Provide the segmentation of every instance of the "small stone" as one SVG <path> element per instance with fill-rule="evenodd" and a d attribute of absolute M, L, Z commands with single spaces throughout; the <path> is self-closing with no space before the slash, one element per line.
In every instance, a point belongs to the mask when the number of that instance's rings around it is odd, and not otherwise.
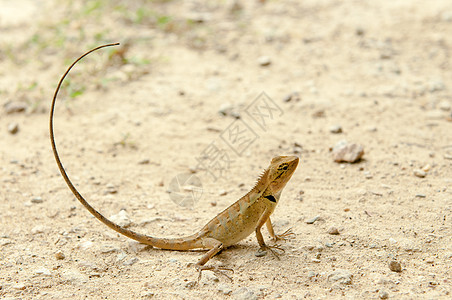
<path fill-rule="evenodd" d="M 184 288 L 188 289 L 192 289 L 197 286 L 197 282 L 195 281 L 188 281 L 188 282 L 184 284 Z"/>
<path fill-rule="evenodd" d="M 428 164 L 426 165 L 421 169 L 425 172 L 429 172 L 431 168 L 431 166 L 432 165 Z"/>
<path fill-rule="evenodd" d="M 262 56 L 258 58 L 258 62 L 260 66 L 267 66 L 271 64 L 271 60 L 270 57 L 266 56 Z"/>
<path fill-rule="evenodd" d="M 151 163 L 150 162 L 150 160 L 148 159 L 143 159 L 139 161 L 138 160 L 138 164 L 142 165 L 147 164 Z"/>
<path fill-rule="evenodd" d="M 336 134 L 342 133 L 342 127 L 339 125 L 334 125 L 330 127 L 329 130 L 331 133 Z"/>
<path fill-rule="evenodd" d="M 227 195 L 227 191 L 225 190 L 220 190 L 219 193 L 220 196 L 224 196 Z"/>
<path fill-rule="evenodd" d="M 307 224 L 314 224 L 318 219 L 319 221 L 320 216 L 316 216 L 312 218 L 305 221 Z"/>
<path fill-rule="evenodd" d="M 418 198 L 426 198 L 426 195 L 424 194 L 416 194 L 415 197 Z"/>
<path fill-rule="evenodd" d="M 328 281 L 331 282 L 337 282 L 341 284 L 349 285 L 352 284 L 352 280 L 353 276 L 348 270 L 338 269 L 336 271 L 332 272 L 328 275 Z"/>
<path fill-rule="evenodd" d="M 115 194 L 117 193 L 117 189 L 116 188 L 113 184 L 109 183 L 106 185 L 106 189 L 105 193 L 110 194 Z"/>
<path fill-rule="evenodd" d="M 389 262 L 389 269 L 394 272 L 401 272 L 402 270 L 401 264 L 398 262 L 394 260 L 393 260 Z"/>
<path fill-rule="evenodd" d="M 312 271 L 309 271 L 307 275 L 308 278 L 310 279 L 317 276 L 316 272 Z"/>
<path fill-rule="evenodd" d="M 125 210 L 121 210 L 118 214 L 112 215 L 109 219 L 113 222 L 117 224 L 122 227 L 126 227 L 130 226 L 132 222 L 131 221 L 126 211 Z"/>
<path fill-rule="evenodd" d="M 383 290 L 382 289 L 379 293 L 379 298 L 382 299 L 388 299 L 389 297 L 389 296 L 388 292 L 387 292 Z"/>
<path fill-rule="evenodd" d="M 396 244 L 397 243 L 397 239 L 396 241 L 395 239 L 391 237 L 390 239 L 389 237 L 389 242 L 392 244 Z"/>
<path fill-rule="evenodd" d="M 413 173 L 416 177 L 423 178 L 426 176 L 426 172 L 420 169 L 415 169 L 413 172 Z"/>
<path fill-rule="evenodd" d="M 333 158 L 335 162 L 345 162 L 352 163 L 356 162 L 360 160 L 364 154 L 364 150 L 362 146 L 358 144 L 354 143 L 349 143 L 344 140 L 340 140 L 333 148 Z"/>
<path fill-rule="evenodd" d="M 41 225 L 38 225 L 36 226 L 31 229 L 31 233 L 33 234 L 37 234 L 42 233 L 45 231 L 45 226 Z"/>
<path fill-rule="evenodd" d="M 24 102 L 20 101 L 10 101 L 5 104 L 4 107 L 6 114 L 18 113 L 23 112 L 27 109 L 28 105 Z"/>
<path fill-rule="evenodd" d="M 233 292 L 232 294 L 236 300 L 253 300 L 257 299 L 257 298 L 253 291 L 245 287 L 243 287 Z"/>
<path fill-rule="evenodd" d="M 13 289 L 18 290 L 24 290 L 26 289 L 26 285 L 22 283 L 18 283 L 18 284 L 13 285 Z"/>
<path fill-rule="evenodd" d="M 328 234 L 333 235 L 339 235 L 339 231 L 336 227 L 332 226 L 334 227 L 330 227 L 328 230 Z"/>
<path fill-rule="evenodd" d="M 126 266 L 130 266 L 136 263 L 137 261 L 138 263 L 138 258 L 134 257 L 134 258 L 129 259 L 123 262 L 123 265 Z"/>
<path fill-rule="evenodd" d="M 92 241 L 86 240 L 81 242 L 80 243 L 77 247 L 77 248 L 82 250 L 86 250 L 93 246 L 95 244 Z"/>
<path fill-rule="evenodd" d="M 441 101 L 438 106 L 441 110 L 446 111 L 452 110 L 451 109 L 451 105 L 448 101 L 444 100 L 445 101 Z"/>
<path fill-rule="evenodd" d="M 58 250 L 54 255 L 57 260 L 63 260 L 65 257 L 64 253 L 60 250 Z"/>
<path fill-rule="evenodd" d="M 8 127 L 7 129 L 9 133 L 13 135 L 17 133 L 19 131 L 19 127 L 18 123 L 11 123 L 7 125 L 9 126 Z"/>
<path fill-rule="evenodd" d="M 37 197 L 33 197 L 31 200 L 31 202 L 36 204 L 43 203 L 43 199 L 39 196 L 35 196 Z"/>
<path fill-rule="evenodd" d="M 230 295 L 232 293 L 232 289 L 230 285 L 225 284 L 222 284 L 218 285 L 218 291 L 223 294 L 226 295 Z"/>
<path fill-rule="evenodd" d="M 319 263 L 322 261 L 319 259 L 315 258 L 311 260 L 313 263 Z"/>
<path fill-rule="evenodd" d="M 41 267 L 37 269 L 36 269 L 34 273 L 40 275 L 47 276 L 51 276 L 51 272 L 47 268 Z"/>
<path fill-rule="evenodd" d="M 297 102 L 301 99 L 298 92 L 294 92 L 289 94 L 283 98 L 283 102 L 288 102 L 293 101 Z"/>

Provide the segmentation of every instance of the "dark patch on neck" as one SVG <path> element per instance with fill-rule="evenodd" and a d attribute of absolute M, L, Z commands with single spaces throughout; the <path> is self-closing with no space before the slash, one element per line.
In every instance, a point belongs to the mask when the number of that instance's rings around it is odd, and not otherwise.
<path fill-rule="evenodd" d="M 266 195 L 268 196 L 264 196 L 264 197 L 272 202 L 276 203 L 277 202 L 274 196 L 272 195 Z"/>

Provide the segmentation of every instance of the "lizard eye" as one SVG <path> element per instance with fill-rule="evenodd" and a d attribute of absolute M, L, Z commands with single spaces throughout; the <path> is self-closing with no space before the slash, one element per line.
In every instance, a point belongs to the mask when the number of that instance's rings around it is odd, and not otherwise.
<path fill-rule="evenodd" d="M 287 164 L 286 166 L 285 164 L 282 168 L 283 170 L 287 170 L 288 168 Z"/>

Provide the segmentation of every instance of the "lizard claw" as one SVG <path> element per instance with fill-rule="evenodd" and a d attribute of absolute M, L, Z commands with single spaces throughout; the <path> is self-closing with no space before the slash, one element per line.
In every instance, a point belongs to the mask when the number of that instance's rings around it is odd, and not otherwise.
<path fill-rule="evenodd" d="M 281 255 L 274 250 L 276 250 L 280 251 L 284 254 L 285 250 L 277 245 L 270 246 L 266 245 L 262 246 L 261 247 L 255 254 L 257 257 L 261 257 L 266 255 L 268 250 L 279 260 L 280 260 L 279 255 Z"/>
<path fill-rule="evenodd" d="M 274 242 L 277 242 L 279 240 L 286 240 L 295 237 L 295 233 L 293 233 L 292 228 L 289 228 L 283 233 L 279 235 L 275 235 L 275 237 L 273 239 Z"/>
<path fill-rule="evenodd" d="M 233 281 L 231 277 L 224 272 L 226 271 L 230 271 L 233 273 L 234 273 L 233 269 L 222 267 L 206 266 L 195 264 L 189 264 L 189 266 L 192 265 L 197 269 L 199 273 L 197 281 L 199 283 L 200 279 L 201 281 L 202 271 L 206 271 L 206 270 L 214 272 L 217 275 L 223 276 L 230 280 L 231 282 Z"/>

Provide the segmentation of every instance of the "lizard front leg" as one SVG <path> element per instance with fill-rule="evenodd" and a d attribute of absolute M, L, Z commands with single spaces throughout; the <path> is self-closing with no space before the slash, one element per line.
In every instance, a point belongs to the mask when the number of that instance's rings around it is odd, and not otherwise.
<path fill-rule="evenodd" d="M 223 275 L 232 281 L 232 278 L 222 272 L 222 270 L 233 271 L 232 269 L 218 267 L 208 266 L 204 265 L 214 256 L 220 252 L 223 248 L 223 243 L 213 238 L 204 238 L 202 241 L 203 246 L 208 249 L 210 249 L 206 254 L 202 256 L 200 260 L 194 265 L 199 272 L 198 278 L 198 282 L 201 280 L 202 271 L 208 270 L 212 271 L 217 274 Z"/>
<path fill-rule="evenodd" d="M 283 233 L 279 235 L 276 235 L 274 231 L 270 217 L 271 216 L 269 216 L 266 222 L 266 226 L 268 231 L 274 242 L 276 242 L 279 240 L 284 240 L 290 237 L 295 235 L 292 231 L 292 229 L 290 228 Z"/>
<path fill-rule="evenodd" d="M 270 222 L 270 227 L 271 225 L 270 216 L 272 212 L 271 210 L 266 209 L 260 218 L 255 229 L 256 237 L 261 248 L 257 251 L 256 256 L 265 256 L 267 252 L 267 248 L 278 260 L 279 258 L 278 254 L 272 249 L 276 249 L 284 252 L 284 249 L 281 248 L 277 246 L 270 246 L 266 245 L 262 235 L 261 230 L 262 226 L 267 222 Z M 274 235 L 273 227 L 271 227 L 273 234 Z"/>

